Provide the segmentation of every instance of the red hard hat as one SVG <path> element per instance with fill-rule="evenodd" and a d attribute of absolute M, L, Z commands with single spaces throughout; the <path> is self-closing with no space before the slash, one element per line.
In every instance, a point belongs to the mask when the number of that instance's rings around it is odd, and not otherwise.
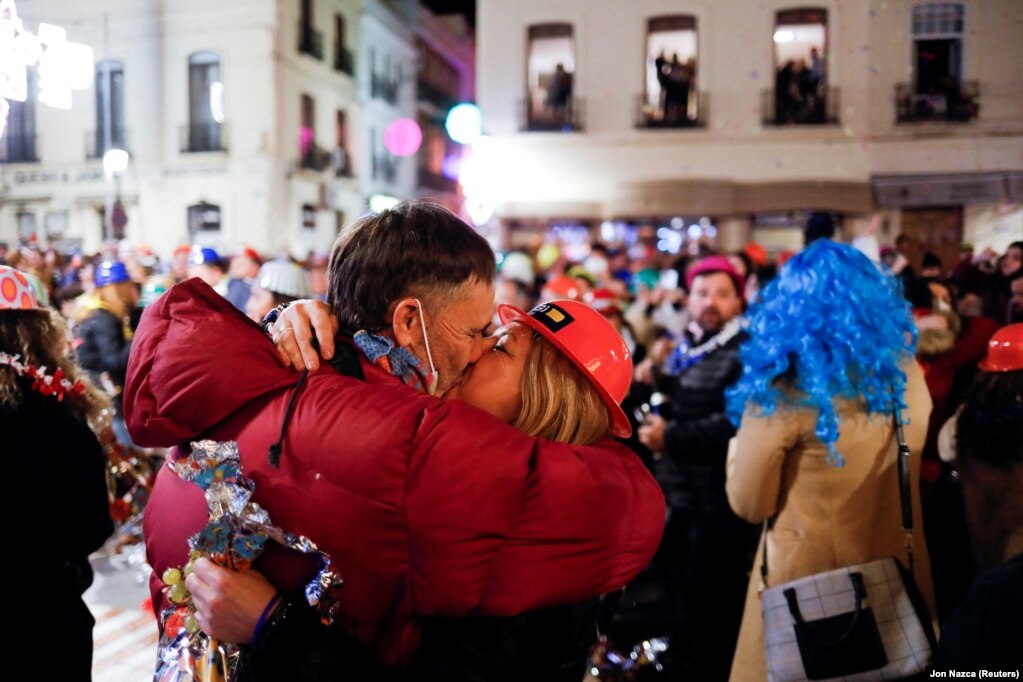
<path fill-rule="evenodd" d="M 583 300 L 594 309 L 604 315 L 616 314 L 621 314 L 622 310 L 621 302 L 613 290 L 605 288 L 598 288 L 586 293 Z"/>
<path fill-rule="evenodd" d="M 580 285 L 574 278 L 566 275 L 555 275 L 550 278 L 543 288 L 547 293 L 560 299 L 577 299 L 580 295 Z"/>
<path fill-rule="evenodd" d="M 498 306 L 498 314 L 502 324 L 518 322 L 541 334 L 572 361 L 595 386 L 611 413 L 613 422 L 612 434 L 626 439 L 632 432 L 628 419 L 620 406 L 630 387 L 633 373 L 633 364 L 628 348 L 619 333 L 597 311 L 586 305 L 572 300 L 556 300 L 538 305 L 527 313 L 513 306 L 504 304 Z"/>
<path fill-rule="evenodd" d="M 992 372 L 1003 372 L 1014 371 L 1023 369 L 1023 323 L 1016 323 L 1004 327 L 997 331 L 989 341 L 987 356 L 977 364 L 981 370 Z"/>

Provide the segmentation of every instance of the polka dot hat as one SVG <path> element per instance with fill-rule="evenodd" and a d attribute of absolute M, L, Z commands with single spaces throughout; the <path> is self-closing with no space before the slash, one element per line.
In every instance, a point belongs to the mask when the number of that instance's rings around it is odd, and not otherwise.
<path fill-rule="evenodd" d="M 30 283 L 25 274 L 8 266 L 0 265 L 0 310 L 28 310 L 38 308 L 37 300 Z"/>

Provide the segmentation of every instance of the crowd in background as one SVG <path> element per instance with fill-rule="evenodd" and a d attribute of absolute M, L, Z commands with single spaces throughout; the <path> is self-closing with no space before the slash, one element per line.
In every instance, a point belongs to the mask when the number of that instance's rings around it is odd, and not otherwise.
<path fill-rule="evenodd" d="M 612 322 L 626 341 L 637 365 L 636 381 L 624 407 L 636 427 L 629 443 L 656 475 L 677 518 L 669 519 L 662 548 L 650 569 L 623 598 L 605 600 L 605 632 L 623 643 L 643 639 L 646 648 L 631 652 L 658 664 L 657 635 L 666 634 L 675 640 L 675 671 L 714 680 L 727 674 L 736 644 L 747 578 L 760 530 L 732 514 L 725 496 L 723 463 L 728 441 L 737 432 L 725 413 L 725 390 L 741 373 L 742 313 L 794 254 L 782 253 L 773 258 L 756 242 L 731 253 L 717 254 L 702 243 L 681 254 L 666 254 L 642 238 L 630 245 L 595 241 L 582 249 L 539 240 L 532 248 L 499 254 L 497 301 L 528 309 L 538 301 L 569 298 L 589 304 Z M 1013 242 L 1004 253 L 977 253 L 965 243 L 959 263 L 943 263 L 933 254 L 925 254 L 918 270 L 911 263 L 913 241 L 900 237 L 893 247 L 878 248 L 876 242 L 861 249 L 881 271 L 894 273 L 911 308 L 919 340 L 915 351 L 933 406 L 926 429 L 920 491 L 933 573 L 938 621 L 944 622 L 964 600 L 975 573 L 961 495 L 954 468 L 940 438 L 943 425 L 959 410 L 991 337 L 1006 325 L 1023 321 L 1023 241 Z M 197 276 L 257 323 L 277 305 L 300 298 L 323 298 L 327 290 L 327 255 L 313 252 L 302 263 L 288 257 L 268 258 L 247 247 L 227 255 L 205 246 L 181 246 L 165 261 L 146 247 L 122 243 L 93 255 L 27 246 L 0 250 L 0 262 L 28 274 L 39 305 L 57 310 L 68 322 L 69 342 L 82 369 L 119 405 L 133 332 L 141 311 L 176 283 Z M 694 278 L 722 273 L 735 292 L 707 294 L 709 303 L 696 301 Z M 833 236 L 835 226 L 827 217 L 815 216 L 807 226 L 807 240 Z M 706 454 L 703 462 L 681 464 L 669 455 L 673 448 Z M 615 643 L 604 639 L 595 657 L 599 667 L 614 660 Z M 710 375 L 691 385 L 677 379 L 700 362 Z M 125 445 L 131 444 L 118 406 L 114 419 L 114 432 Z M 727 617 L 721 615 L 721 591 L 730 591 L 736 598 Z M 698 604 L 696 587 L 718 598 L 710 604 Z M 705 360 L 724 348 L 719 365 Z M 688 419 L 698 426 L 689 436 L 683 427 Z M 697 613 L 702 607 L 714 613 L 706 619 Z"/>

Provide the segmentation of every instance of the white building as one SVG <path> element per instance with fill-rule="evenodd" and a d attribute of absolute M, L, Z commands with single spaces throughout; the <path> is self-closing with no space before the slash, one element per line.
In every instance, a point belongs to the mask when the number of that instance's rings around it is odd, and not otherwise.
<path fill-rule="evenodd" d="M 491 174 L 498 219 L 511 238 L 528 229 L 572 224 L 611 231 L 709 217 L 718 230 L 718 246 L 732 249 L 753 237 L 773 249 L 800 247 L 804 210 L 841 213 L 848 233 L 855 234 L 875 210 L 884 214 L 881 241 L 890 243 L 899 232 L 914 236 L 945 258 L 956 258 L 961 240 L 1000 249 L 1023 235 L 1023 39 L 1023 4 L 1015 0 L 966 0 L 958 3 L 899 0 L 792 2 L 788 0 L 639 0 L 625 5 L 615 0 L 480 0 L 478 7 L 478 92 L 486 131 L 498 149 Z"/>
<path fill-rule="evenodd" d="M 196 0 L 102 0 L 86 3 L 75 0 L 20 0 L 16 6 L 27 28 L 34 31 L 41 21 L 65 27 L 69 40 L 92 46 L 96 62 L 96 81 L 88 90 L 74 94 L 71 110 L 62 111 L 31 102 L 12 106 L 10 125 L 0 141 L 0 242 L 13 243 L 35 233 L 42 243 L 58 241 L 96 251 L 106 235 L 121 236 L 166 255 L 178 245 L 196 242 L 229 249 L 248 244 L 264 252 L 288 251 L 297 256 L 329 247 L 340 225 L 363 212 L 372 195 L 415 196 L 415 161 L 398 162 L 382 146 L 384 128 L 395 118 L 414 116 L 414 55 L 407 3 L 372 0 L 225 0 L 213 3 Z M 130 164 L 119 177 L 105 179 L 101 159 L 104 150 L 123 146 L 130 154 Z M 123 204 L 126 225 L 109 205 L 117 194 Z"/>

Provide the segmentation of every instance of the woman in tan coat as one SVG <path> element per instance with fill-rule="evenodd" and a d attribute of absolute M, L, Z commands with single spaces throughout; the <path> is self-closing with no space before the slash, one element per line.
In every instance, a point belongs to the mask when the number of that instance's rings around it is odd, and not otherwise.
<path fill-rule="evenodd" d="M 727 465 L 727 495 L 735 513 L 756 524 L 775 518 L 767 537 L 768 583 L 772 586 L 813 574 L 893 556 L 906 563 L 905 535 L 901 526 L 893 408 L 899 408 L 911 454 L 911 489 L 913 493 L 915 576 L 931 614 L 935 614 L 930 567 L 922 529 L 917 480 L 931 402 L 921 371 L 912 358 L 916 334 L 910 312 L 893 279 L 852 248 L 821 239 L 789 262 L 750 312 L 750 340 L 743 348 L 744 374 L 728 394 L 732 419 L 741 417 L 740 429 L 731 444 Z M 742 682 L 767 678 L 761 606 L 763 538 L 751 576 L 731 678 Z"/>

